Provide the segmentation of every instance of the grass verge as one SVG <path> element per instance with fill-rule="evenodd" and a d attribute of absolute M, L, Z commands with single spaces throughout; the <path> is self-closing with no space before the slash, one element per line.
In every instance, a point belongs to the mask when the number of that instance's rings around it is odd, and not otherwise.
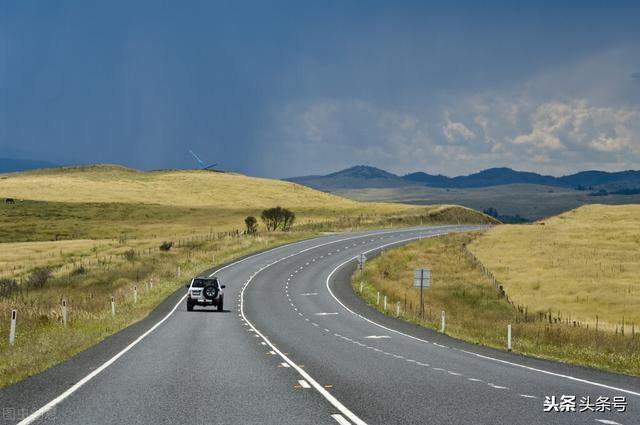
<path fill-rule="evenodd" d="M 21 291 L 9 299 L 0 299 L 0 316 L 8 319 L 11 309 L 18 309 L 16 345 L 8 344 L 9 321 L 0 323 L 0 387 L 9 385 L 67 359 L 104 339 L 108 336 L 146 317 L 156 306 L 184 284 L 185 280 L 207 268 L 253 252 L 309 237 L 313 234 L 300 232 L 272 234 L 266 237 L 242 237 L 196 242 L 170 251 L 135 257 L 126 263 L 100 263 L 51 278 L 43 289 L 27 291 Z M 68 304 L 68 327 L 62 326 L 61 299 L 66 299 Z M 110 300 L 112 294 L 116 298 L 116 316 L 112 318 Z M 137 304 L 133 302 L 133 287 L 137 287 Z M 176 275 L 179 265 L 181 276 Z"/>
<path fill-rule="evenodd" d="M 383 311 L 383 296 L 387 295 L 389 307 L 385 314 L 395 315 L 396 302 L 400 302 L 401 310 L 400 318 L 435 330 L 439 329 L 440 311 L 446 311 L 447 334 L 459 339 L 500 349 L 506 349 L 507 325 L 512 323 L 513 351 L 527 355 L 640 376 L 640 335 L 622 334 L 584 326 L 579 327 L 561 320 L 536 314 L 524 314 L 516 309 L 501 295 L 492 282 L 464 252 L 464 246 L 479 237 L 481 233 L 466 233 L 426 239 L 386 251 L 384 255 L 367 262 L 363 272 L 354 274 L 352 284 L 354 291 L 359 292 L 361 281 L 363 285 L 362 297 L 374 308 Z M 412 288 L 413 270 L 421 267 L 430 268 L 432 272 L 431 288 L 425 290 L 424 320 L 419 316 L 420 306 L 419 290 Z M 380 304 L 375 303 L 380 292 Z"/>

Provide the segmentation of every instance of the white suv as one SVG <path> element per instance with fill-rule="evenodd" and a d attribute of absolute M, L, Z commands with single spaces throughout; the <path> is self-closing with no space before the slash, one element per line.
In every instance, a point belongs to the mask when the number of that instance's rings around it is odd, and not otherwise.
<path fill-rule="evenodd" d="M 191 283 L 187 286 L 188 290 L 187 303 L 187 310 L 192 312 L 195 305 L 202 306 L 217 306 L 217 311 L 223 311 L 224 297 L 223 289 L 225 288 L 225 285 L 221 285 L 216 277 L 210 278 L 205 278 L 197 277 L 192 279 Z"/>

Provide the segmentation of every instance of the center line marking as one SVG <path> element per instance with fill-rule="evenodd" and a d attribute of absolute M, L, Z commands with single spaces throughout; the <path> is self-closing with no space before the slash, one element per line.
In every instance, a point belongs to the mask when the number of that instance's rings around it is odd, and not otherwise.
<path fill-rule="evenodd" d="M 302 388 L 311 388 L 310 384 L 305 380 L 298 380 L 298 382 Z"/>
<path fill-rule="evenodd" d="M 330 416 L 339 423 L 337 424 L 344 425 L 351 425 L 350 422 L 345 419 L 342 415 L 338 414 L 334 414 Z"/>
<path fill-rule="evenodd" d="M 316 313 L 316 315 L 320 316 L 333 315 L 338 315 L 338 313 L 336 312 L 324 312 L 320 313 Z"/>

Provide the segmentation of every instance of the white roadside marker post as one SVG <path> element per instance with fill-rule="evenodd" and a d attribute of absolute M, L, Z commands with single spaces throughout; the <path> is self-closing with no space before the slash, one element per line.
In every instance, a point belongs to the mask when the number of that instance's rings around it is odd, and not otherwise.
<path fill-rule="evenodd" d="M 67 326 L 67 303 L 65 299 L 63 299 L 62 302 L 62 314 L 63 322 L 65 329 Z"/>
<path fill-rule="evenodd" d="M 116 318 L 115 317 L 115 298 L 112 294 L 111 299 L 111 305 L 112 317 Z"/>
<path fill-rule="evenodd" d="M 385 294 L 384 299 L 384 310 L 386 313 L 387 309 L 387 297 Z"/>
<path fill-rule="evenodd" d="M 177 267 L 177 277 L 180 277 L 181 275 L 181 269 L 179 264 Z"/>
<path fill-rule="evenodd" d="M 380 295 L 379 291 L 377 292 L 376 305 L 379 305 L 380 301 Z"/>
<path fill-rule="evenodd" d="M 133 291 L 133 301 L 135 305 L 137 302 L 137 286 L 134 286 Z"/>
<path fill-rule="evenodd" d="M 150 279 L 150 289 L 153 290 L 153 279 Z"/>
<path fill-rule="evenodd" d="M 397 301 L 396 304 L 396 317 L 399 317 L 400 315 L 400 301 Z"/>
<path fill-rule="evenodd" d="M 17 311 L 12 309 L 11 314 L 11 322 L 10 326 L 9 345 L 13 345 L 15 341 L 16 329 L 16 321 Z"/>
<path fill-rule="evenodd" d="M 363 291 L 363 283 L 361 280 L 360 285 L 359 289 L 361 295 Z"/>
<path fill-rule="evenodd" d="M 441 315 L 441 333 L 445 334 L 445 312 L 446 311 L 442 310 Z"/>
<path fill-rule="evenodd" d="M 512 347 L 512 328 L 511 324 L 508 324 L 507 331 L 507 346 L 509 352 L 511 351 Z"/>

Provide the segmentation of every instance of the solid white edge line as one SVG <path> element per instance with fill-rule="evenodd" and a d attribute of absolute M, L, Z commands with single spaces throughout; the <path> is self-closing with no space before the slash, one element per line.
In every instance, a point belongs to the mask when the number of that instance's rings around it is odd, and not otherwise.
<path fill-rule="evenodd" d="M 152 327 L 115 355 L 61 394 L 27 417 L 18 423 L 18 425 L 27 425 L 38 419 L 76 391 L 112 364 L 151 333 L 169 318 L 177 309 L 187 296 L 186 293 L 176 304 L 173 309 Z M 235 261 L 218 269 L 209 275 L 209 277 L 225 269 L 261 255 L 296 244 L 309 241 L 308 239 L 291 244 L 278 246 L 266 251 L 252 255 L 248 257 Z"/>
<path fill-rule="evenodd" d="M 27 417 L 18 423 L 20 425 L 27 425 L 32 423 L 72 394 L 112 364 L 141 341 L 169 318 L 177 309 L 187 296 L 186 293 L 176 304 L 172 310 L 152 327 L 115 355 L 61 394 Z M 225 269 L 261 255 L 311 241 L 314 239 L 305 239 L 305 240 L 278 246 L 233 262 L 216 270 L 208 276 L 211 277 Z M 364 232 L 360 235 L 328 242 L 302 250 L 295 254 L 286 257 L 278 261 L 278 262 L 284 259 L 318 247 L 364 237 L 370 237 L 370 234 Z M 395 232 L 405 233 L 416 231 L 417 227 L 408 229 L 374 232 L 376 234 L 397 233 Z M 245 286 L 250 282 L 257 273 L 256 271 L 251 277 Z M 446 226 L 434 226 L 434 229 Z M 244 288 L 240 294 L 244 293 Z M 251 323 L 251 327 L 255 329 Z M 264 270 L 265 266 L 260 271 Z"/>
<path fill-rule="evenodd" d="M 459 351 L 485 359 L 549 375 L 569 380 L 633 395 L 640 397 L 640 393 L 587 380 L 528 366 L 479 354 L 471 351 L 459 349 Z M 346 310 L 356 316 L 374 325 L 384 329 L 424 343 L 430 343 L 429 341 L 419 338 L 413 336 L 385 326 L 367 318 L 353 311 L 343 304 L 335 295 L 330 287 L 330 281 L 335 272 L 349 263 L 357 259 L 359 257 L 353 257 L 339 265 L 331 271 L 326 280 L 326 288 L 335 301 L 339 304 Z M 398 244 L 419 238 L 410 238 L 379 246 L 379 247 L 365 251 L 364 254 L 372 252 L 388 246 Z M 448 233 L 439 233 L 430 235 L 423 235 L 420 237 L 428 238 L 442 235 Z"/>

